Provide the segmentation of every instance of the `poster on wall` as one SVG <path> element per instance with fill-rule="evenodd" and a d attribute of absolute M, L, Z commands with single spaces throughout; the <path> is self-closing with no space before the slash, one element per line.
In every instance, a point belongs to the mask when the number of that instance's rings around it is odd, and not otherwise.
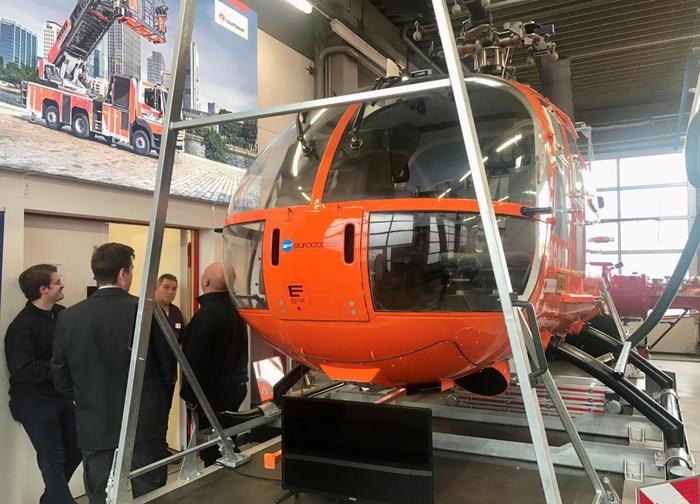
<path fill-rule="evenodd" d="M 176 0 L 10 0 L 0 4 L 0 165 L 11 169 L 50 174 L 99 183 L 152 191 L 165 107 L 168 100 L 180 2 Z M 197 4 L 192 41 L 189 47 L 181 116 L 185 120 L 257 108 L 257 14 L 241 0 L 200 0 Z M 207 128 L 190 129 L 178 136 L 171 194 L 178 196 L 225 204 L 257 154 L 257 121 L 244 121 Z"/>
<path fill-rule="evenodd" d="M 2 281 L 3 261 L 4 239 L 4 212 L 0 211 L 0 299 L 2 292 Z"/>

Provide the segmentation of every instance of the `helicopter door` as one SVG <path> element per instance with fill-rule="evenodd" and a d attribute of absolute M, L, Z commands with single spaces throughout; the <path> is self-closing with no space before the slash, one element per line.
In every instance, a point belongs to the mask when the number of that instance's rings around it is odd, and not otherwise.
<path fill-rule="evenodd" d="M 368 315 L 364 299 L 362 276 L 360 261 L 360 241 L 363 210 L 358 208 L 325 208 L 321 211 L 303 207 L 277 214 L 267 220 L 266 229 L 271 251 L 266 260 L 264 273 L 270 310 L 274 311 L 278 319 L 322 321 L 368 321 Z"/>

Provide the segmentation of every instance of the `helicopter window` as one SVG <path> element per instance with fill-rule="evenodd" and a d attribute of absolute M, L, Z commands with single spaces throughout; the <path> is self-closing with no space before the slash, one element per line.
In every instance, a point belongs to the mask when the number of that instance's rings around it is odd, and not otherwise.
<path fill-rule="evenodd" d="M 304 155 L 302 143 L 297 140 L 288 148 L 272 193 L 268 207 L 283 207 L 309 204 L 311 197 L 312 189 L 317 175 L 321 160 L 331 135 L 335 128 L 343 112 L 342 108 L 330 110 L 322 109 L 310 113 L 302 123 L 304 130 L 304 140 L 312 151 L 308 154 Z"/>
<path fill-rule="evenodd" d="M 372 294 L 375 311 L 458 311 L 500 311 L 497 290 L 483 231 L 478 214 L 466 213 L 438 213 L 418 212 L 386 213 L 382 212 L 370 214 L 368 260 Z M 497 219 L 504 247 L 513 289 L 520 294 L 525 290 L 534 256 L 536 236 L 536 223 L 524 219 L 503 216 Z"/>
<path fill-rule="evenodd" d="M 309 156 L 304 156 L 295 125 L 285 131 L 260 154 L 241 182 L 232 199 L 229 208 L 229 214 L 264 208 L 305 205 L 309 203 L 313 186 L 326 145 L 344 111 L 342 107 L 330 109 L 323 109 L 310 113 L 303 123 L 305 140 L 313 149 Z"/>
<path fill-rule="evenodd" d="M 569 229 L 571 218 L 570 218 L 568 201 L 569 199 L 569 184 L 568 173 L 570 168 L 568 160 L 564 151 L 564 145 L 561 128 L 559 124 L 554 117 L 550 115 L 551 122 L 552 122 L 557 152 L 556 151 L 555 198 L 555 212 L 556 220 L 554 232 L 565 240 L 569 240 Z"/>
<path fill-rule="evenodd" d="M 324 200 L 331 202 L 371 199 L 414 198 L 476 198 L 454 102 L 446 92 L 435 92 L 418 98 L 388 100 L 368 106 L 359 131 L 347 130 L 336 152 L 325 187 Z M 508 92 L 481 85 L 470 90 L 475 112 L 475 120 L 490 188 L 494 199 L 535 206 L 536 159 L 533 121 L 524 106 Z"/>
<path fill-rule="evenodd" d="M 264 227 L 264 222 L 258 221 L 229 226 L 223 229 L 226 282 L 237 308 L 251 308 L 268 309 L 263 276 L 262 261 L 262 254 Z"/>

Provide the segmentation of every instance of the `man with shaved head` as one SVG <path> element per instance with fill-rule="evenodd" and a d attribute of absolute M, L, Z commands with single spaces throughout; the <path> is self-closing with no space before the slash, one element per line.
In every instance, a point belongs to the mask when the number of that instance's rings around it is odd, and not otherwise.
<path fill-rule="evenodd" d="M 198 298 L 200 308 L 182 333 L 182 348 L 214 412 L 237 411 L 247 394 L 248 369 L 248 352 L 247 335 L 244 322 L 238 314 L 227 290 L 223 263 L 216 262 L 209 265 L 204 271 L 201 278 L 202 295 Z M 189 384 L 184 379 L 181 396 L 189 405 L 199 411 L 200 429 L 210 426 Z M 217 446 L 200 451 L 200 456 L 207 467 L 212 464 L 220 457 Z"/>

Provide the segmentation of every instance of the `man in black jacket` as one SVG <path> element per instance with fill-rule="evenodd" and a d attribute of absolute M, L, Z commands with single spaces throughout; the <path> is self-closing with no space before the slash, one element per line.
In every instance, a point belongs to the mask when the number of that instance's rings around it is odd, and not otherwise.
<path fill-rule="evenodd" d="M 78 445 L 82 451 L 85 488 L 91 504 L 104 504 L 106 497 L 106 486 L 119 436 L 129 369 L 138 298 L 128 294 L 133 275 L 133 248 L 119 243 L 108 243 L 96 248 L 90 264 L 99 289 L 85 300 L 63 311 L 57 322 L 52 363 L 53 377 L 56 389 L 74 400 L 76 407 Z M 144 378 L 133 459 L 133 468 L 146 465 L 166 456 L 165 439 L 166 424 L 165 413 L 165 400 L 157 365 L 154 361 L 154 346 L 150 346 Z M 165 484 L 167 470 L 164 466 L 132 480 L 133 495 L 138 497 Z M 152 339 L 158 326 L 154 321 L 152 325 Z"/>
<path fill-rule="evenodd" d="M 206 268 L 202 275 L 201 286 L 203 294 L 198 298 L 200 309 L 193 317 L 183 333 L 182 340 L 183 351 L 189 362 L 214 412 L 237 411 L 247 394 L 248 366 L 248 352 L 247 333 L 244 322 L 238 314 L 226 288 L 224 266 L 220 263 L 213 263 Z M 217 446 L 200 451 L 200 456 L 207 466 L 213 464 L 219 456 Z M 184 380 L 181 396 L 188 404 L 198 407 L 196 398 L 189 384 Z M 210 426 L 200 407 L 200 428 L 205 428 Z"/>
<path fill-rule="evenodd" d="M 63 284 L 55 266 L 44 264 L 29 267 L 19 276 L 19 285 L 27 300 L 26 306 L 17 316 L 8 328 L 5 339 L 5 351 L 10 377 L 10 409 L 13 417 L 23 425 L 37 454 L 37 460 L 46 489 L 40 499 L 40 504 L 61 504 L 74 503 L 67 483 L 82 459 L 76 441 L 75 412 L 72 402 L 61 396 L 54 388 L 51 375 L 51 357 L 55 326 L 58 313 L 65 308 L 57 303 L 63 298 Z"/>
<path fill-rule="evenodd" d="M 177 293 L 178 285 L 177 279 L 173 274 L 165 273 L 158 277 L 154 298 L 156 302 L 164 312 L 171 328 L 179 342 L 184 325 L 183 315 L 178 307 L 173 302 Z M 159 365 L 164 379 L 163 385 L 166 398 L 166 413 L 169 414 L 171 408 L 175 385 L 177 380 L 177 360 L 164 337 L 153 340 L 151 343 L 158 346 Z"/>

